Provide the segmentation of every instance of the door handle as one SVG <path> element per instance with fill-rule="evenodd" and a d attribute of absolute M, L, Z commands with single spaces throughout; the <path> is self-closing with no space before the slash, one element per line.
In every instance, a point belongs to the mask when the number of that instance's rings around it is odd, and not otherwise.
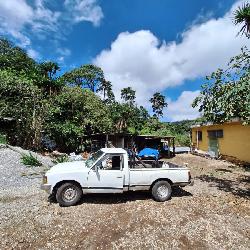
<path fill-rule="evenodd" d="M 122 178 L 122 176 L 118 177 L 116 178 Z"/>

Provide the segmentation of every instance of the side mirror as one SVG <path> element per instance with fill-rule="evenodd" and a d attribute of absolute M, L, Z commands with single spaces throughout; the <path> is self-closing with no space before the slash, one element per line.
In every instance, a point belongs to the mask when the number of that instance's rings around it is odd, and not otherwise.
<path fill-rule="evenodd" d="M 106 168 L 106 163 L 107 162 L 103 161 L 101 163 L 101 168 L 104 169 Z"/>

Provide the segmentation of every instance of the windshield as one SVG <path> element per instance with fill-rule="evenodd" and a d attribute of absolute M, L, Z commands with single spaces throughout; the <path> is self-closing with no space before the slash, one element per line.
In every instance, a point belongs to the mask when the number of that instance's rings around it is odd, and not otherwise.
<path fill-rule="evenodd" d="M 86 162 L 86 165 L 89 169 L 93 164 L 95 162 L 97 162 L 95 161 L 103 155 L 103 151 L 100 150 L 96 152 L 91 156 L 89 158 Z"/>

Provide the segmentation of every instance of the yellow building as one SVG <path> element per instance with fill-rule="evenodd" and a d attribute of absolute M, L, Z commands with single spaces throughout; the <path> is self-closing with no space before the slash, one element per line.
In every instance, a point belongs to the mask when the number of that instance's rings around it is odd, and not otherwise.
<path fill-rule="evenodd" d="M 217 125 L 218 124 L 211 124 L 192 126 L 192 145 L 193 149 L 199 152 L 203 153 L 207 153 L 212 156 L 218 157 L 219 156 L 230 157 L 238 159 L 238 160 L 250 163 L 250 125 L 242 125 L 242 123 L 238 121 L 229 122 Z"/>

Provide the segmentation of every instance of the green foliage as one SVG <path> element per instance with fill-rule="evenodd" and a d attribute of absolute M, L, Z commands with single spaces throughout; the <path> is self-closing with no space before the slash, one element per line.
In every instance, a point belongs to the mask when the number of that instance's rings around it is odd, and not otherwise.
<path fill-rule="evenodd" d="M 85 87 L 89 88 L 91 91 L 95 92 L 104 81 L 104 75 L 102 69 L 94 65 L 84 65 L 82 66 L 64 74 L 61 78 L 67 83 L 74 86 Z"/>
<path fill-rule="evenodd" d="M 21 163 L 27 166 L 42 166 L 42 163 L 35 157 L 30 153 L 28 154 L 30 155 L 24 154 L 22 155 L 21 159 Z"/>
<path fill-rule="evenodd" d="M 51 80 L 54 78 L 58 70 L 59 72 L 60 68 L 58 64 L 54 62 L 48 61 L 46 62 L 44 62 L 40 64 L 40 69 L 43 74 Z"/>
<path fill-rule="evenodd" d="M 177 122 L 163 122 L 165 123 L 159 122 L 159 120 L 155 117 L 151 117 L 147 122 L 139 133 L 142 135 L 147 135 L 168 136 L 175 136 L 175 142 L 177 146 L 190 146 L 190 127 L 198 121 L 196 120 L 188 120 Z"/>
<path fill-rule="evenodd" d="M 111 114 L 111 118 L 113 123 L 113 131 L 118 132 L 128 132 L 134 134 L 138 133 L 138 131 L 142 129 L 142 128 L 146 122 L 149 116 L 149 115 L 146 109 L 141 106 L 139 108 L 136 106 L 131 104 L 115 102 L 110 105 L 109 104 Z"/>
<path fill-rule="evenodd" d="M 115 100 L 111 82 L 105 80 L 103 70 L 93 65 L 84 65 L 69 72 L 60 77 L 57 75 L 60 68 L 56 62 L 49 62 L 37 63 L 27 55 L 26 51 L 14 46 L 6 40 L 2 39 L 0 41 L 0 120 L 4 121 L 6 117 L 11 119 L 10 126 L 3 132 L 7 134 L 8 143 L 20 146 L 25 148 L 38 150 L 43 148 L 42 141 L 43 135 L 56 143 L 57 149 L 64 152 L 70 152 L 78 150 L 84 143 L 84 138 L 94 133 L 113 132 L 128 132 L 134 134 L 142 133 L 146 134 L 173 135 L 170 133 L 178 133 L 164 124 L 159 122 L 158 118 L 163 115 L 163 108 L 167 106 L 165 99 L 160 93 L 156 93 L 151 100 L 156 117 L 151 117 L 143 106 L 138 107 L 135 102 L 136 96 L 136 92 L 130 87 L 122 89 L 121 96 L 124 101 L 120 103 Z M 102 94 L 102 99 L 93 92 L 98 92 Z M 58 161 L 63 161 L 67 159 L 58 159 Z M 180 141 L 185 139 L 181 137 Z"/>
<path fill-rule="evenodd" d="M 239 34 L 245 34 L 247 38 L 250 38 L 250 5 L 249 3 L 245 3 L 234 12 L 234 21 L 235 25 L 242 24 L 244 24 L 243 25 L 240 31 L 239 30 Z"/>
<path fill-rule="evenodd" d="M 64 87 L 61 93 L 54 98 L 53 105 L 49 110 L 49 113 L 47 117 L 46 130 L 52 139 L 59 145 L 62 151 L 72 151 L 77 149 L 81 145 L 82 137 L 85 135 L 89 135 L 93 133 L 105 131 L 109 131 L 111 127 L 111 123 L 110 113 L 108 109 L 98 96 L 89 90 L 78 87 Z"/>
<path fill-rule="evenodd" d="M 184 133 L 180 134 L 176 134 L 175 137 L 175 144 L 178 146 L 183 146 L 190 147 L 191 143 L 191 140 L 188 134 Z"/>
<path fill-rule="evenodd" d="M 0 38 L 0 70 L 5 69 L 9 69 L 13 71 L 22 72 L 22 74 L 32 74 L 32 73 L 36 68 L 36 64 L 34 60 L 30 58 L 24 50 L 19 47 L 14 46 L 13 44 L 6 39 L 2 38 Z"/>
<path fill-rule="evenodd" d="M 113 101 L 114 99 L 114 95 L 112 89 L 112 85 L 110 81 L 106 81 L 104 78 L 99 85 L 98 89 L 97 87 L 97 92 L 102 92 L 103 94 L 103 100 L 108 102 L 109 101 Z"/>
<path fill-rule="evenodd" d="M 6 144 L 7 143 L 6 136 L 5 135 L 0 133 L 0 144 Z"/>
<path fill-rule="evenodd" d="M 72 86 L 64 87 L 68 83 L 63 76 L 60 78 L 56 77 L 59 67 L 55 62 L 45 62 L 39 65 L 27 56 L 26 52 L 14 46 L 6 40 L 1 40 L 0 47 L 0 57 L 1 61 L 0 72 L 0 118 L 10 117 L 12 121 L 12 126 L 8 128 L 7 132 L 9 141 L 12 144 L 31 149 L 41 149 L 42 134 L 48 135 L 56 141 L 58 148 L 67 151 L 76 150 L 78 146 L 82 143 L 82 137 L 92 133 L 109 131 L 112 126 L 109 109 L 102 100 L 91 91 L 77 87 Z M 103 73 L 101 69 L 92 65 L 85 65 L 80 68 L 81 78 L 81 82 L 93 91 L 103 79 Z M 111 87 L 107 91 L 108 97 L 112 98 Z M 79 68 L 72 72 L 74 73 L 78 72 Z"/>
<path fill-rule="evenodd" d="M 156 92 L 150 100 L 150 101 L 152 105 L 153 112 L 154 112 L 156 117 L 158 117 L 158 118 L 163 116 L 163 109 L 169 105 L 165 102 L 165 96 L 164 96 L 158 92 Z"/>
<path fill-rule="evenodd" d="M 58 156 L 55 160 L 51 161 L 55 164 L 67 162 L 69 161 L 69 157 L 66 155 L 61 155 L 63 156 Z"/>
<path fill-rule="evenodd" d="M 232 58 L 229 63 L 229 68 L 226 70 L 219 69 L 211 74 L 211 76 L 206 77 L 207 81 L 206 83 L 202 85 L 202 90 L 200 94 L 194 101 L 192 105 L 194 107 L 199 107 L 199 111 L 202 112 L 207 121 L 211 121 L 215 123 L 222 123 L 230 120 L 236 117 L 242 119 L 246 123 L 250 123 L 250 56 L 249 52 L 246 48 L 242 48 L 241 54 Z"/>
<path fill-rule="evenodd" d="M 136 91 L 135 91 L 130 87 L 126 87 L 128 88 L 123 88 L 121 91 L 121 99 L 125 101 L 127 103 L 131 105 L 134 105 L 136 96 L 135 97 Z"/>
<path fill-rule="evenodd" d="M 65 86 L 65 82 L 60 78 L 56 77 L 57 72 L 61 69 L 57 63 L 48 61 L 49 62 L 44 62 L 38 65 L 39 73 L 38 78 L 40 78 L 35 80 L 36 84 L 42 89 L 43 93 L 50 96 L 56 94 L 60 92 L 63 86 L 64 87 Z"/>
<path fill-rule="evenodd" d="M 0 117 L 11 117 L 15 122 L 15 127 L 8 131 L 9 132 L 8 137 L 11 138 L 11 143 L 19 145 L 28 148 L 34 148 L 39 147 L 41 135 L 40 132 L 46 111 L 45 112 L 46 101 L 43 100 L 41 90 L 37 86 L 33 84 L 32 80 L 28 79 L 26 76 L 20 75 L 17 76 L 14 72 L 6 70 L 0 70 Z"/>

